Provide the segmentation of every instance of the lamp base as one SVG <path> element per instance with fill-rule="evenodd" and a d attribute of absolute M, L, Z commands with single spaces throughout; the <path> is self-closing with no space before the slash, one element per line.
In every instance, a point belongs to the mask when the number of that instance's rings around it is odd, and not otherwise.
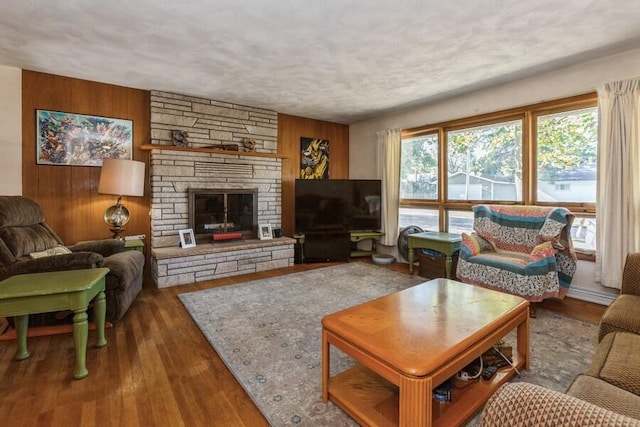
<path fill-rule="evenodd" d="M 121 196 L 119 196 L 116 204 L 108 208 L 107 209 L 104 214 L 104 221 L 110 226 L 109 229 L 113 234 L 113 238 L 121 240 L 125 240 L 119 235 L 124 231 L 124 225 L 129 221 L 130 217 L 129 212 L 125 206 L 121 204 Z"/>
<path fill-rule="evenodd" d="M 123 236 L 120 235 L 124 232 L 124 227 L 119 227 L 115 226 L 117 227 L 110 227 L 109 230 L 113 233 L 112 238 L 119 240 L 125 240 Z"/>

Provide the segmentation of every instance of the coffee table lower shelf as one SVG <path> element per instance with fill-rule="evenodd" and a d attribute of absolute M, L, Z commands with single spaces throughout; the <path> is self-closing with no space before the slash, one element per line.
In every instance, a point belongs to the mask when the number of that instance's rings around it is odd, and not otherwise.
<path fill-rule="evenodd" d="M 379 426 L 390 427 L 399 425 L 399 406 L 398 387 L 360 364 L 331 378 L 329 384 L 329 393 L 330 399 L 360 424 L 366 426 Z M 513 377 L 517 373 L 510 367 L 505 367 L 498 370 L 490 380 L 480 380 L 460 389 L 453 389 L 452 394 L 452 403 L 443 403 L 432 400 L 432 426 L 451 426 L 460 425 L 471 417 L 486 401 L 496 389 Z M 517 369 L 523 369 L 524 363 L 517 360 L 524 360 L 516 356 L 515 361 Z"/>

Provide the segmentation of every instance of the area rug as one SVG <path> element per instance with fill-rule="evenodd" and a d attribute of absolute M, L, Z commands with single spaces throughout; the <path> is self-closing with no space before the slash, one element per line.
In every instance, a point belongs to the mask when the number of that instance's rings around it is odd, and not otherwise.
<path fill-rule="evenodd" d="M 332 403 L 325 405 L 321 398 L 321 319 L 327 314 L 398 291 L 422 282 L 423 278 L 411 276 L 368 264 L 355 262 L 346 264 L 179 295 L 187 310 L 210 343 L 272 426 L 304 425 L 309 426 L 358 426 L 355 422 Z M 564 317 L 544 310 L 538 310 L 538 317 L 532 320 L 531 342 L 532 370 L 524 373 L 520 380 L 532 382 L 563 392 L 575 376 L 586 368 L 594 352 L 597 333 L 596 326 Z M 349 358 L 332 347 L 331 362 L 332 376 L 354 365 Z M 507 342 L 515 338 L 509 335 Z"/>

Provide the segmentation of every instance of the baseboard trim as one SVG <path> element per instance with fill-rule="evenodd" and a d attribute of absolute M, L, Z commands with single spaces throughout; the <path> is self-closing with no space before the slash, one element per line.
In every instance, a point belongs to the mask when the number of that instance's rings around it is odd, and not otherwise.
<path fill-rule="evenodd" d="M 595 291 L 578 287 L 571 287 L 568 291 L 566 296 L 572 298 L 585 301 L 603 305 L 609 306 L 614 299 L 615 299 L 617 295 Z"/>

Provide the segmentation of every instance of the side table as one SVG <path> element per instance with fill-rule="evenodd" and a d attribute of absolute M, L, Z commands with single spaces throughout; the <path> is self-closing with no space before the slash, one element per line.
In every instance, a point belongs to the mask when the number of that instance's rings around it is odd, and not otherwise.
<path fill-rule="evenodd" d="M 370 256 L 376 253 L 377 244 L 384 233 L 378 232 L 350 232 L 350 240 L 352 243 L 357 245 L 358 242 L 365 240 L 371 240 L 371 250 L 360 250 L 356 248 L 351 250 L 351 257 L 359 257 Z"/>
<path fill-rule="evenodd" d="M 142 252 L 144 252 L 144 243 L 142 239 L 126 239 L 125 242 L 125 250 L 136 250 Z"/>
<path fill-rule="evenodd" d="M 15 360 L 23 360 L 30 357 L 27 344 L 28 319 L 30 314 L 64 310 L 74 311 L 73 322 L 73 333 L 75 348 L 75 364 L 74 379 L 85 378 L 89 374 L 86 365 L 86 351 L 88 336 L 88 317 L 86 311 L 91 301 L 95 299 L 95 318 L 97 336 L 96 347 L 106 346 L 105 329 L 106 310 L 105 285 L 105 276 L 109 272 L 109 268 L 97 268 L 93 269 L 71 270 L 26 274 L 11 276 L 0 283 L 0 316 L 15 316 L 15 324 L 18 348 L 15 356 Z"/>
<path fill-rule="evenodd" d="M 408 234 L 408 251 L 409 273 L 413 275 L 414 249 L 419 248 L 429 249 L 441 252 L 446 256 L 445 264 L 446 266 L 446 278 L 451 278 L 452 255 L 460 248 L 461 234 L 437 232 L 424 232 L 420 233 Z"/>

